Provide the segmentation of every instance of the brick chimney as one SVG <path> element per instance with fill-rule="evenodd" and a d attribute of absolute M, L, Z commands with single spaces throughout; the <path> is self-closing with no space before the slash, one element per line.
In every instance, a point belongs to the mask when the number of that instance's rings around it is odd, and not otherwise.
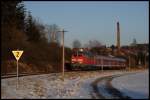
<path fill-rule="evenodd" d="M 117 48 L 119 51 L 120 47 L 120 31 L 119 22 L 117 22 Z"/>

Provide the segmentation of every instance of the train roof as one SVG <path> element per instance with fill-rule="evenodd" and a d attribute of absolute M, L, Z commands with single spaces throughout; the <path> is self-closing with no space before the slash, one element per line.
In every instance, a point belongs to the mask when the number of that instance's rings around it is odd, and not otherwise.
<path fill-rule="evenodd" d="M 76 51 L 77 50 L 78 51 L 82 50 L 80 51 L 86 51 L 90 49 L 87 48 L 74 48 L 71 50 Z"/>
<path fill-rule="evenodd" d="M 125 61 L 127 61 L 125 59 L 117 57 L 113 57 L 107 56 L 97 55 L 96 58 L 106 59 L 111 60 L 112 60 Z"/>

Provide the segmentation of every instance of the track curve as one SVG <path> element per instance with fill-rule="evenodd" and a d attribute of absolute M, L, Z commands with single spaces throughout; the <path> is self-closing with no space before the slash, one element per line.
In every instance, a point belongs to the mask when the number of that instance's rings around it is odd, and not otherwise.
<path fill-rule="evenodd" d="M 118 75 L 108 76 L 96 79 L 91 85 L 92 85 L 94 92 L 93 98 L 98 99 L 130 99 L 130 97 L 129 96 L 125 95 L 121 92 L 112 86 L 111 82 L 113 78 L 119 77 L 124 75 L 126 74 L 120 74 L 122 75 Z M 130 74 L 134 74 L 132 73 L 127 73 Z"/>

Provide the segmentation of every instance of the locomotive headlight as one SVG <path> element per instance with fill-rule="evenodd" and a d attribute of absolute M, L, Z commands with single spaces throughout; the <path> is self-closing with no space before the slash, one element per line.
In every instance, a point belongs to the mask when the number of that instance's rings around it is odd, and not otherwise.
<path fill-rule="evenodd" d="M 83 52 L 83 49 L 81 47 L 80 51 Z"/>
<path fill-rule="evenodd" d="M 78 59 L 79 62 L 82 62 L 84 60 L 82 59 Z"/>
<path fill-rule="evenodd" d="M 72 59 L 72 61 L 76 61 L 76 59 Z"/>
<path fill-rule="evenodd" d="M 83 63 L 83 59 L 78 59 L 78 61 L 80 64 Z"/>
<path fill-rule="evenodd" d="M 81 64 L 83 62 L 78 62 Z"/>

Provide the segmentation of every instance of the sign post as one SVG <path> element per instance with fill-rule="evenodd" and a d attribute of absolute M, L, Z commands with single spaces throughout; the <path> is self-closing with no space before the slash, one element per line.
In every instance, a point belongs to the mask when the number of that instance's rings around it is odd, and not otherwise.
<path fill-rule="evenodd" d="M 64 32 L 68 32 L 69 31 L 65 31 L 63 28 L 62 31 L 58 31 L 58 32 L 62 32 L 62 78 L 64 82 L 64 68 L 65 62 L 65 58 L 64 45 Z"/>
<path fill-rule="evenodd" d="M 102 64 L 101 69 L 103 73 L 103 56 L 101 60 L 101 66 Z"/>
<path fill-rule="evenodd" d="M 129 57 L 129 72 L 130 70 L 130 65 L 131 67 L 130 58 L 130 54 Z"/>
<path fill-rule="evenodd" d="M 16 51 L 12 51 L 12 52 L 15 57 L 17 61 L 17 88 L 18 88 L 19 77 L 18 76 L 19 76 L 18 72 L 19 74 L 18 61 L 23 53 L 23 51 L 22 50 L 18 50 Z"/>
<path fill-rule="evenodd" d="M 18 59 L 17 61 L 17 89 L 18 87 L 19 78 L 18 71 Z"/>

